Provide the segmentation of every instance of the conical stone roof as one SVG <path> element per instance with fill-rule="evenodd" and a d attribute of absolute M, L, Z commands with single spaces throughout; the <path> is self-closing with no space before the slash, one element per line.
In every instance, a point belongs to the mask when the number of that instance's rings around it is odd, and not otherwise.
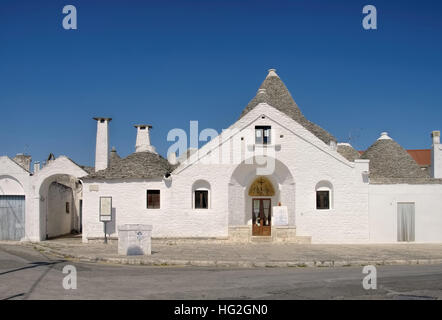
<path fill-rule="evenodd" d="M 306 119 L 302 113 L 285 85 L 276 73 L 274 69 L 270 69 L 269 73 L 259 89 L 258 93 L 249 103 L 243 111 L 240 117 L 241 118 L 254 108 L 260 103 L 266 103 L 284 113 L 300 124 L 328 145 L 332 141 L 337 141 L 335 137 L 322 128 Z"/>
<path fill-rule="evenodd" d="M 361 159 L 370 159 L 369 169 L 370 173 L 370 178 L 375 180 L 384 181 L 390 179 L 390 181 L 400 181 L 405 182 L 418 179 L 419 180 L 425 180 L 430 178 L 420 167 L 405 149 L 404 149 L 395 141 L 388 137 L 387 133 L 383 133 L 381 137 L 371 146 L 364 153 L 361 157 Z"/>
<path fill-rule="evenodd" d="M 121 158 L 118 154 L 115 148 L 116 147 L 112 147 L 109 158 L 109 162 L 112 163 L 116 161 L 121 159 Z"/>

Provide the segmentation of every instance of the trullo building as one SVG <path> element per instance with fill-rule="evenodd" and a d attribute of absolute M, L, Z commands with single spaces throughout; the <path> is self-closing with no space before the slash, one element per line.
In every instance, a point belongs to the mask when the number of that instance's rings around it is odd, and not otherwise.
<path fill-rule="evenodd" d="M 260 241 L 328 243 L 351 243 L 442 242 L 442 150 L 439 130 L 431 133 L 431 149 L 406 151 L 385 132 L 364 152 L 358 152 L 347 143 L 339 143 L 330 133 L 306 119 L 276 72 L 271 69 L 255 96 L 245 108 L 236 122 L 198 150 L 190 150 L 177 158 L 171 153 L 168 160 L 159 155 L 150 142 L 151 126 L 145 124 L 136 125 L 137 136 L 133 153 L 123 158 L 109 148 L 109 131 L 112 123 L 110 118 L 95 118 L 97 125 L 95 168 L 81 167 L 65 157 L 54 158 L 42 168 L 37 167 L 33 172 L 7 156 L 0 159 L 0 184 L 3 194 L 0 200 L 21 208 L 24 229 L 20 235 L 21 239 L 40 240 L 66 232 L 70 228 L 82 233 L 83 241 L 88 242 L 104 238 L 104 229 L 99 217 L 101 197 L 112 197 L 112 221 L 107 223 L 107 232 L 110 237 L 116 237 L 119 224 L 149 224 L 153 226 L 153 238 L 212 238 L 236 241 Z"/>

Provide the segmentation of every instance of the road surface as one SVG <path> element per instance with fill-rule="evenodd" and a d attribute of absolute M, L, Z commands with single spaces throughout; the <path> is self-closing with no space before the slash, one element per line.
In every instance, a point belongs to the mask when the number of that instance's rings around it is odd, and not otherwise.
<path fill-rule="evenodd" d="M 442 299 L 442 265 L 412 266 L 387 266 L 377 267 L 377 290 L 365 290 L 362 285 L 362 280 L 366 275 L 362 273 L 362 267 L 320 268 L 266 268 L 244 269 L 184 267 L 156 267 L 98 264 L 75 263 L 48 256 L 30 248 L 16 245 L 0 244 L 0 299 L 221 299 L 406 299 Z M 62 272 L 65 265 L 73 265 L 77 273 L 77 289 L 63 289 L 63 280 L 68 274 Z"/>

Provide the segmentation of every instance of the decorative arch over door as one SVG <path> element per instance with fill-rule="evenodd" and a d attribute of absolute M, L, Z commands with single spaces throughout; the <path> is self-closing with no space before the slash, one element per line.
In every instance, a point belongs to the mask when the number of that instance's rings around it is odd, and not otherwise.
<path fill-rule="evenodd" d="M 263 196 L 272 197 L 275 195 L 275 190 L 271 182 L 268 178 L 264 177 L 261 176 L 256 178 L 251 185 L 249 189 L 249 196 L 255 197 L 259 197 Z"/>

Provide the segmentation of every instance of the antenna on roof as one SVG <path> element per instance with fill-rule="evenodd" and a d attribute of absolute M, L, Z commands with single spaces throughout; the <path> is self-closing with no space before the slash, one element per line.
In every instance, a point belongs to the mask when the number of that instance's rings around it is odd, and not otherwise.
<path fill-rule="evenodd" d="M 364 129 L 360 128 L 356 128 L 358 129 L 350 129 L 349 133 L 348 134 L 348 140 L 346 141 L 352 145 L 354 145 L 356 141 L 358 141 L 360 137 L 360 132 Z"/>

